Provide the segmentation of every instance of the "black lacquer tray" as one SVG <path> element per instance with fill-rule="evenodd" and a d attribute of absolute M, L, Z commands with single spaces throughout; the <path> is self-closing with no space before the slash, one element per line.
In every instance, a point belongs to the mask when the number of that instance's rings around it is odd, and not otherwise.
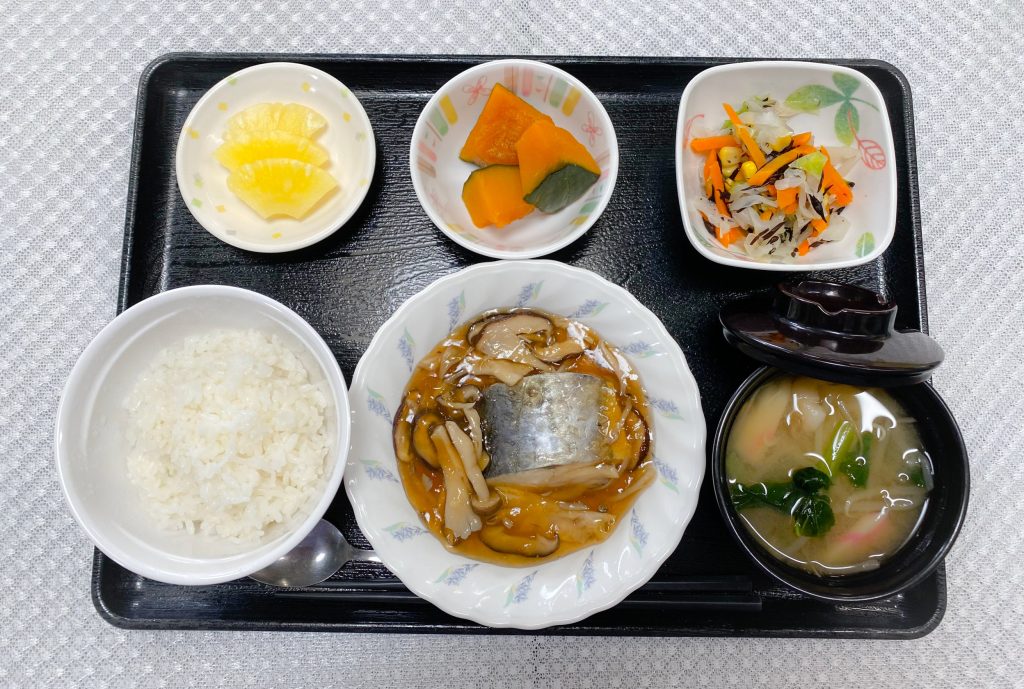
<path fill-rule="evenodd" d="M 200 283 L 236 285 L 263 293 L 293 308 L 319 331 L 333 350 L 348 379 L 377 327 L 404 301 L 438 277 L 482 259 L 452 243 L 434 227 L 415 199 L 408 167 L 409 141 L 418 114 L 432 93 L 459 72 L 488 57 L 173 54 L 159 58 L 146 69 L 140 83 L 118 310 L 165 289 Z M 192 218 L 176 188 L 173 153 L 181 126 L 198 98 L 219 80 L 246 66 L 273 60 L 302 61 L 338 77 L 361 99 L 373 125 L 378 151 L 377 170 L 364 205 L 346 226 L 322 243 L 290 254 L 253 254 L 230 247 L 211 236 Z M 715 315 L 725 302 L 772 286 L 779 274 L 724 267 L 702 258 L 685 239 L 677 200 L 674 173 L 674 136 L 679 98 L 688 81 L 705 68 L 734 60 L 671 58 L 556 58 L 540 58 L 574 74 L 598 94 L 615 124 L 621 155 L 618 183 L 606 212 L 584 237 L 549 258 L 590 269 L 623 286 L 655 312 L 682 347 L 700 387 L 709 430 L 713 429 L 728 397 L 757 365 L 725 344 Z M 915 638 L 928 633 L 940 622 L 946 602 L 943 568 L 900 596 L 864 604 L 833 604 L 815 601 L 775 584 L 755 568 L 727 533 L 706 481 L 697 510 L 679 548 L 649 583 L 621 603 L 578 624 L 544 630 L 543 634 L 782 636 L 869 638 Z M 325 584 L 301 590 L 276 590 L 246 579 L 211 587 L 184 587 L 152 582 L 127 571 L 96 551 L 92 592 L 97 609 L 111 623 L 125 628 L 504 633 L 451 617 L 412 595 L 379 564 L 349 564 Z M 899 304 L 899 327 L 927 328 L 911 96 L 905 77 L 890 64 L 869 60 L 836 61 L 860 70 L 877 83 L 886 100 L 893 129 L 898 182 L 897 235 L 882 258 L 860 267 L 827 273 L 824 277 L 861 284 L 891 294 Z M 367 547 L 342 490 L 326 515 L 358 546 Z"/>

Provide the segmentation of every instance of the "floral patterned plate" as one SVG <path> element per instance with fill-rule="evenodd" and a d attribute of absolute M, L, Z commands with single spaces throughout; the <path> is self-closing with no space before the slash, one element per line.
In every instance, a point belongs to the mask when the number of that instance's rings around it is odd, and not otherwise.
<path fill-rule="evenodd" d="M 471 251 L 494 258 L 531 258 L 551 253 L 575 241 L 594 224 L 607 205 L 616 182 L 618 167 L 618 147 L 613 125 L 603 105 L 587 87 L 567 72 L 544 63 L 520 59 L 506 59 L 477 65 L 459 74 L 439 89 L 425 106 L 414 128 L 410 150 L 410 169 L 415 191 L 422 206 L 435 225 L 452 240 Z M 459 153 L 496 83 L 500 83 L 552 118 L 557 125 L 571 132 L 592 154 L 603 171 L 601 177 L 580 199 L 554 215 L 536 211 L 502 228 L 476 228 L 461 199 L 463 185 L 476 166 L 460 160 Z"/>
<path fill-rule="evenodd" d="M 352 445 L 344 482 L 359 525 L 387 567 L 398 576 L 409 589 L 450 614 L 490 626 L 535 629 L 574 622 L 612 606 L 646 582 L 677 547 L 696 506 L 705 466 L 705 426 L 698 389 L 680 348 L 656 316 L 622 288 L 586 270 L 551 261 L 501 262 L 473 266 L 440 279 L 407 301 L 378 331 L 355 370 L 350 392 L 352 415 Z M 659 478 L 640 495 L 631 511 L 604 543 L 534 567 L 516 568 L 483 563 L 449 552 L 423 525 L 408 501 L 398 475 L 392 441 L 392 419 L 414 365 L 456 325 L 487 309 L 516 306 L 532 306 L 581 320 L 627 354 L 641 376 L 652 411 L 655 465 Z"/>
<path fill-rule="evenodd" d="M 179 135 L 176 151 L 176 174 L 179 191 L 193 216 L 207 231 L 226 243 L 249 251 L 275 253 L 299 249 L 327 238 L 348 221 L 364 200 L 373 177 L 376 163 L 376 147 L 370 122 L 360 102 L 348 88 L 332 76 L 318 69 L 297 63 L 275 62 L 252 66 L 230 75 L 208 90 L 190 112 Z M 328 151 L 330 159 L 325 169 L 337 179 L 339 186 L 301 220 L 277 216 L 266 221 L 227 188 L 228 171 L 214 158 L 214 152 L 222 143 L 228 118 L 250 106 L 268 102 L 298 103 L 312 108 L 326 118 L 327 124 L 315 141 Z"/>
<path fill-rule="evenodd" d="M 801 271 L 833 269 L 867 263 L 882 254 L 891 242 L 896 228 L 896 176 L 893 139 L 884 98 L 876 85 L 860 71 L 836 65 L 785 61 L 764 61 L 722 65 L 705 70 L 688 83 L 682 95 L 677 122 L 676 149 L 677 190 L 687 237 L 698 252 L 713 261 L 730 266 L 777 271 Z M 726 249 L 708 234 L 692 202 L 701 192 L 701 173 L 703 158 L 689 148 L 690 139 L 719 128 L 725 117 L 721 103 L 736 104 L 753 95 L 769 95 L 798 113 L 788 120 L 796 132 L 812 131 L 816 145 L 854 147 L 861 159 L 847 178 L 855 183 L 853 203 L 843 212 L 851 227 L 842 241 L 817 247 L 804 256 L 772 262 L 751 258 L 737 250 Z"/>

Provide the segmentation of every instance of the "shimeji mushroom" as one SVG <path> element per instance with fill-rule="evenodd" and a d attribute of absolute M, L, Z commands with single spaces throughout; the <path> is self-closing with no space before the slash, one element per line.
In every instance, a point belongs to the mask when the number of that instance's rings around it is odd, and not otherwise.
<path fill-rule="evenodd" d="M 443 474 L 445 489 L 444 525 L 456 539 L 467 539 L 472 532 L 480 530 L 482 524 L 481 518 L 474 512 L 470 503 L 471 490 L 462 460 L 453 446 L 445 426 L 439 425 L 430 433 Z"/>

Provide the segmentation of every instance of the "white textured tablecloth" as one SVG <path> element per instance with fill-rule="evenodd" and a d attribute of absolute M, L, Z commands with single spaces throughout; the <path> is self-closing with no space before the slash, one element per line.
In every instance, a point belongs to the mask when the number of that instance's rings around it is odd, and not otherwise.
<path fill-rule="evenodd" d="M 869 4 L 804 0 L 661 4 L 648 0 L 499 2 L 495 0 L 296 3 L 285 9 L 272 2 L 1 2 L 0 7 L 0 634 L 0 687 L 355 686 L 744 686 L 1023 686 L 1024 529 L 1017 520 L 1024 509 L 1024 240 L 1024 134 L 1019 121 L 1024 111 L 1024 25 L 1020 1 L 964 0 Z M 911 642 L 703 639 L 566 638 L 162 632 L 127 632 L 108 626 L 94 610 L 89 594 L 92 547 L 73 521 L 58 489 L 52 459 L 52 425 L 59 391 L 76 356 L 114 314 L 136 89 L 142 68 L 157 55 L 176 50 L 348 53 L 399 52 L 811 57 L 871 57 L 890 61 L 905 73 L 913 87 L 931 328 L 948 353 L 935 381 L 960 421 L 970 450 L 974 483 L 967 523 L 947 563 L 949 600 L 945 620 L 930 636 Z"/>

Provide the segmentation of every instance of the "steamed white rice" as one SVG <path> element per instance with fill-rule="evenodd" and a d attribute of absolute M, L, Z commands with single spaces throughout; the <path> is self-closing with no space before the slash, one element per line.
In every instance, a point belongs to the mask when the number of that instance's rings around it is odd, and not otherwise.
<path fill-rule="evenodd" d="M 140 378 L 126 400 L 129 480 L 141 490 L 143 500 L 161 528 L 205 534 L 240 542 L 259 540 L 274 523 L 285 523 L 310 504 L 324 479 L 328 442 L 325 415 L 328 401 L 297 356 L 278 337 L 255 330 L 223 330 L 189 337 L 162 350 Z"/>

